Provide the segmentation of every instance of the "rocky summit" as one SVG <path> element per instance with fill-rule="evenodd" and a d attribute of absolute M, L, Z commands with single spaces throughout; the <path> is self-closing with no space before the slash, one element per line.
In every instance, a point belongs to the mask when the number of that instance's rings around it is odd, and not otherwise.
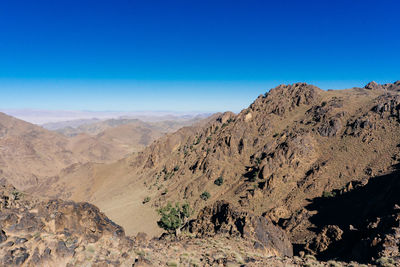
<path fill-rule="evenodd" d="M 236 114 L 229 112 L 215 114 L 190 126 L 162 136 L 139 152 L 110 163 L 89 162 L 77 164 L 75 159 L 68 164 L 64 161 L 58 175 L 42 175 L 26 193 L 3 180 L 1 185 L 0 256 L 3 265 L 50 266 L 244 266 L 400 266 L 400 187 L 399 183 L 400 145 L 400 81 L 388 84 L 368 83 L 365 87 L 325 91 L 315 86 L 304 83 L 278 86 L 261 95 L 247 108 Z M 183 212 L 179 210 L 180 205 L 172 206 L 162 225 L 159 220 L 163 209 L 169 203 L 179 203 L 191 208 Z M 12 169 L 12 160 L 8 160 L 3 176 L 7 176 Z M 36 145 L 43 131 L 30 137 Z M 26 184 L 22 176 L 16 180 L 20 186 Z M 18 132 L 18 138 L 25 136 L 22 127 Z"/>

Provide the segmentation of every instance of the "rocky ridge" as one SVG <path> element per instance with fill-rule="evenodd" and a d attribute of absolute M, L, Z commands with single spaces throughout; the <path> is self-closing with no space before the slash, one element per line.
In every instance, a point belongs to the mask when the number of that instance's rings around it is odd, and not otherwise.
<path fill-rule="evenodd" d="M 303 83 L 280 86 L 257 98 L 252 104 L 237 115 L 229 112 L 212 117 L 203 125 L 185 128 L 161 138 L 141 152 L 112 165 L 95 167 L 92 173 L 87 176 L 88 186 L 101 181 L 88 197 L 101 207 L 107 207 L 100 199 L 105 196 L 114 196 L 121 202 L 129 196 L 129 201 L 138 202 L 137 206 L 132 206 L 131 213 L 140 212 L 145 209 L 154 209 L 170 201 L 187 201 L 198 212 L 218 200 L 225 200 L 256 216 L 267 218 L 286 231 L 295 248 L 295 254 L 306 251 L 313 253 L 320 259 L 326 259 L 325 254 L 349 260 L 358 258 L 347 247 L 345 252 L 335 252 L 336 242 L 348 242 L 349 228 L 366 229 L 361 223 L 351 222 L 340 223 L 324 219 L 316 219 L 324 210 L 318 205 L 321 200 L 337 200 L 340 195 L 355 192 L 368 184 L 372 178 L 393 174 L 399 161 L 400 140 L 398 133 L 400 129 L 399 116 L 400 104 L 397 83 L 378 86 L 371 84 L 365 87 L 342 90 L 324 91 L 314 86 Z M 76 192 L 64 182 L 63 186 L 56 183 L 57 192 L 65 191 L 80 200 Z M 387 254 L 377 251 L 377 255 L 360 261 L 372 262 Z M 111 175 L 97 174 L 106 169 L 114 169 Z M 80 176 L 67 176 L 71 183 Z M 119 183 L 110 183 L 116 173 Z M 146 196 L 151 200 L 145 204 L 141 203 Z M 132 194 L 140 196 L 133 200 Z M 84 185 L 80 190 L 88 190 Z M 357 210 L 354 206 L 346 205 Z"/>

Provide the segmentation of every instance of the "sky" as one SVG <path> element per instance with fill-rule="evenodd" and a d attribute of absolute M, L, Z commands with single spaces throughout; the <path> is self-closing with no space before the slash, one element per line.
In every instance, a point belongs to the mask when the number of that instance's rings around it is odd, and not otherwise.
<path fill-rule="evenodd" d="M 237 112 L 246 107 L 259 95 L 282 83 L 308 82 L 325 89 L 361 86 L 372 80 L 382 83 L 393 82 L 400 79 L 400 38 L 399 1 L 339 0 L 298 1 L 208 0 L 157 1 L 147 0 L 78 1 L 72 0 L 6 0 L 0 2 L 0 109 L 86 110 L 103 111 L 109 110 L 128 111 L 148 110 L 217 112 L 229 110 Z"/>

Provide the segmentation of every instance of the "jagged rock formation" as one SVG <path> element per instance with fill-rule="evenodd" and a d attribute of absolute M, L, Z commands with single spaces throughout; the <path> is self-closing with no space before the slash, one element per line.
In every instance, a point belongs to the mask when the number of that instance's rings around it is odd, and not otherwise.
<path fill-rule="evenodd" d="M 189 231 L 196 234 L 197 237 L 214 236 L 218 234 L 226 234 L 230 236 L 238 236 L 252 241 L 254 248 L 258 249 L 267 255 L 282 256 L 293 256 L 293 248 L 285 232 L 278 227 L 272 224 L 267 218 L 263 217 L 255 216 L 247 212 L 239 212 L 229 203 L 222 201 L 218 201 L 211 206 L 206 207 L 198 213 L 197 218 L 190 222 L 189 227 Z"/>
<path fill-rule="evenodd" d="M 132 241 L 126 237 L 122 228 L 111 221 L 96 207 L 88 203 L 78 203 L 60 200 L 43 200 L 32 197 L 17 190 L 3 179 L 0 184 L 0 266 L 72 266 L 83 265 L 91 262 L 101 266 L 119 266 L 126 261 L 133 262 L 127 253 L 132 249 Z"/>

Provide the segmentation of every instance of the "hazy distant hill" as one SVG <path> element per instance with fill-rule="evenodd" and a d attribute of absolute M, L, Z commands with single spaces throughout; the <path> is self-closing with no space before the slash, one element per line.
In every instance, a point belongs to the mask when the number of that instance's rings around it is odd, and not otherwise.
<path fill-rule="evenodd" d="M 101 162 L 109 162 L 117 160 L 131 153 L 140 151 L 152 142 L 166 133 L 173 132 L 184 126 L 192 125 L 207 116 L 205 115 L 199 115 L 195 117 L 163 117 L 171 120 L 166 120 L 158 121 L 154 119 L 150 122 L 146 122 L 136 119 L 129 119 L 125 118 L 104 120 L 91 122 L 82 124 L 82 120 L 78 121 L 79 125 L 75 127 L 70 127 L 60 128 L 55 131 L 69 137 L 69 142 L 68 149 L 76 153 L 88 161 Z M 67 124 L 72 125 L 76 122 L 72 121 Z"/>
<path fill-rule="evenodd" d="M 18 188 L 25 190 L 46 181 L 51 178 L 58 179 L 58 174 L 65 168 L 72 164 L 92 162 L 109 162 L 117 160 L 133 152 L 139 151 L 166 132 L 173 131 L 181 126 L 193 123 L 199 119 L 163 122 L 157 122 L 150 124 L 137 120 L 111 120 L 99 122 L 95 119 L 89 122 L 95 121 L 98 123 L 81 125 L 83 130 L 98 133 L 93 135 L 82 133 L 70 138 L 56 132 L 47 130 L 39 126 L 14 118 L 0 112 L 0 173 L 10 181 Z"/>
<path fill-rule="evenodd" d="M 80 162 L 82 159 L 78 157 L 71 151 L 67 149 L 69 141 L 66 137 L 57 133 L 46 130 L 36 125 L 25 122 L 0 112 L 0 169 L 1 175 L 11 181 L 17 188 L 25 189 L 38 184 L 48 177 L 56 176 L 62 169 L 74 163 Z"/>

